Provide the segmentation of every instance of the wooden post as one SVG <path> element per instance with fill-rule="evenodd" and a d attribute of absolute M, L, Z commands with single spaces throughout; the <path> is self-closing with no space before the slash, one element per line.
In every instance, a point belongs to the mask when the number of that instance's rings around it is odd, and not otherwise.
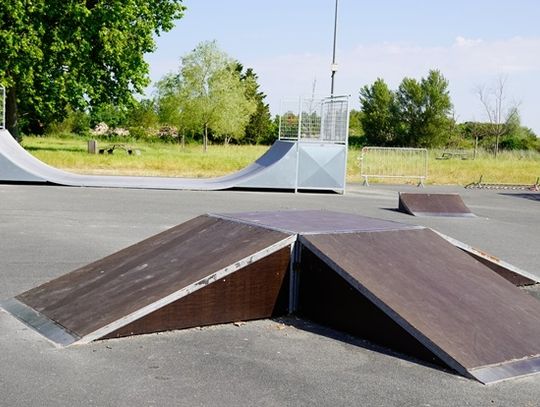
<path fill-rule="evenodd" d="M 98 150 L 97 143 L 97 141 L 95 140 L 88 140 L 88 153 L 91 154 L 96 154 Z"/>

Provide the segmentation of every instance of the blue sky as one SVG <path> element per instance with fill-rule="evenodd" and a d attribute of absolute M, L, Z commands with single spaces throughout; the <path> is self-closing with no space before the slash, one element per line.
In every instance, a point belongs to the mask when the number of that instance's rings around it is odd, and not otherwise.
<path fill-rule="evenodd" d="M 457 120 L 461 122 L 469 120 L 488 121 L 477 94 L 478 87 L 494 88 L 499 78 L 506 78 L 506 106 L 518 105 L 523 125 L 531 127 L 540 137 L 540 0 L 524 0 L 504 1 L 492 0 L 415 1 L 385 0 L 371 1 L 339 0 L 339 17 L 337 55 L 336 94 L 350 94 L 353 108 L 359 108 L 358 93 L 360 88 L 381 76 L 394 90 L 404 77 L 425 77 L 430 69 L 439 69 L 448 80 Z M 157 38 L 157 51 L 147 56 L 152 80 L 157 80 L 167 73 L 178 69 L 181 57 L 202 41 L 216 39 L 220 48 L 247 67 L 252 67 L 259 76 L 259 82 L 273 113 L 279 113 L 280 99 L 311 95 L 314 81 L 318 95 L 328 95 L 330 90 L 330 70 L 335 0 L 275 0 L 271 1 L 245 0 L 185 0 L 186 13 L 173 30 Z"/>

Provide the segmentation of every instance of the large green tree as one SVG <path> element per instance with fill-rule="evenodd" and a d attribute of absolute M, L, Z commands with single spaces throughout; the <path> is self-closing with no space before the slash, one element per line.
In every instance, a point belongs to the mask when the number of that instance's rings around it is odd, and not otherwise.
<path fill-rule="evenodd" d="M 388 146 L 433 147 L 444 145 L 449 139 L 454 127 L 454 122 L 451 116 L 452 104 L 448 89 L 448 82 L 438 70 L 431 70 L 427 77 L 419 80 L 404 77 L 397 91 L 391 91 L 382 79 L 378 79 L 370 86 L 364 86 L 360 91 L 360 100 L 363 114 L 361 121 L 368 143 L 376 145 Z"/>
<path fill-rule="evenodd" d="M 395 100 L 395 96 L 383 79 L 379 78 L 370 86 L 367 85 L 360 89 L 360 97 L 361 109 L 363 113 L 361 117 L 361 124 L 364 131 L 367 143 L 372 145 L 385 146 L 394 145 L 396 136 L 395 129 L 395 117 L 394 112 Z"/>
<path fill-rule="evenodd" d="M 245 129 L 245 136 L 243 140 L 245 142 L 258 144 L 267 142 L 267 140 L 271 139 L 272 125 L 273 127 L 269 105 L 265 101 L 266 95 L 260 90 L 260 86 L 258 83 L 258 77 L 251 67 L 244 72 L 241 64 L 237 64 L 240 71 L 242 80 L 245 84 L 246 92 L 246 97 L 255 103 L 255 110 L 250 116 L 249 121 Z"/>
<path fill-rule="evenodd" d="M 203 134 L 203 144 L 206 152 L 209 134 L 218 139 L 223 139 L 226 143 L 231 139 L 241 139 L 245 134 L 245 129 L 251 116 L 256 108 L 255 102 L 246 96 L 249 81 L 243 81 L 237 67 L 237 63 L 224 52 L 219 49 L 215 41 L 200 43 L 196 48 L 181 59 L 181 66 L 178 73 L 169 75 L 158 83 L 158 110 L 164 112 L 167 117 L 181 128 L 189 129 Z"/>
<path fill-rule="evenodd" d="M 18 127 L 26 131 L 40 132 L 49 122 L 62 119 L 70 107 L 74 109 L 87 109 L 104 103 L 123 105 L 133 102 L 133 92 L 141 92 L 148 83 L 148 65 L 144 60 L 144 54 L 153 51 L 155 47 L 154 36 L 171 29 L 175 19 L 181 18 L 184 8 L 181 0 L 78 0 L 70 1 L 48 0 L 3 0 L 0 12 L 0 81 L 7 89 L 7 127 L 15 133 Z"/>
<path fill-rule="evenodd" d="M 403 79 L 396 94 L 397 107 L 396 111 L 399 124 L 397 130 L 398 137 L 397 141 L 401 146 L 434 147 L 444 145 L 448 140 L 454 124 L 451 114 L 453 107 L 448 89 L 448 82 L 438 70 L 431 70 L 426 78 L 423 78 L 419 81 L 409 78 Z"/>

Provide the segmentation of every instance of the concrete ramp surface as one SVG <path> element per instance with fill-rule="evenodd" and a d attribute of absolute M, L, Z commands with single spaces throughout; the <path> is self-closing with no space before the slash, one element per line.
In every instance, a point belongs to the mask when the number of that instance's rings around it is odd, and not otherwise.
<path fill-rule="evenodd" d="M 42 162 L 26 151 L 16 142 L 7 130 L 0 129 L 0 182 L 15 182 L 46 183 L 69 186 L 120 188 L 201 190 L 221 190 L 234 188 L 299 190 L 304 189 L 345 191 L 345 178 L 346 146 L 316 143 L 299 143 L 295 141 L 276 141 L 269 150 L 252 164 L 237 172 L 226 176 L 214 178 L 139 177 L 133 176 L 107 176 L 75 174 L 57 169 Z M 304 153 L 309 150 L 310 154 Z"/>
<path fill-rule="evenodd" d="M 421 193 L 400 193 L 398 207 L 400 211 L 416 216 L 434 216 L 457 217 L 476 217 L 465 204 L 459 194 L 443 194 Z"/>

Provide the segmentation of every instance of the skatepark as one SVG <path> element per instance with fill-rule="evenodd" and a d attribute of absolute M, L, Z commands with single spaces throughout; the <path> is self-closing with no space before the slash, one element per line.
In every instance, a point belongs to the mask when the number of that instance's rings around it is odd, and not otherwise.
<path fill-rule="evenodd" d="M 146 394 L 139 398 L 131 385 L 121 387 L 122 399 L 111 399 L 105 393 L 93 394 L 96 404 L 169 404 L 183 394 L 186 404 L 214 404 L 249 405 L 268 399 L 268 405 L 340 404 L 359 399 L 356 390 L 382 384 L 392 376 L 383 362 L 373 371 L 365 371 L 362 360 L 383 358 L 418 371 L 418 377 L 440 375 L 437 380 L 468 388 L 464 381 L 502 386 L 525 386 L 522 395 L 534 403 L 540 364 L 540 317 L 538 260 L 530 242 L 537 242 L 538 193 L 512 193 L 431 187 L 419 194 L 418 188 L 348 185 L 346 196 L 319 194 L 324 191 L 345 192 L 348 122 L 347 97 L 330 97 L 297 112 L 298 122 L 280 122 L 280 138 L 258 161 L 233 175 L 213 179 L 95 176 L 68 173 L 40 162 L 20 147 L 6 130 L 0 129 L 0 172 L 4 244 L 2 249 L 4 289 L 0 293 L 0 313 L 7 366 L 18 367 L 2 375 L 7 404 L 33 404 L 33 385 L 14 393 L 15 383 L 31 384 L 20 376 L 36 371 L 36 381 L 55 376 L 59 381 L 45 387 L 55 395 L 65 385 L 66 404 L 82 403 L 80 390 L 97 382 L 81 380 L 87 366 L 109 374 L 110 393 L 114 394 L 116 376 L 142 385 L 136 389 L 159 390 L 152 403 Z M 220 391 L 199 393 L 190 380 L 214 369 L 225 373 L 196 382 Z M 364 395 L 377 405 L 402 405 L 410 394 L 397 391 L 394 400 L 385 404 L 375 392 Z M 105 363 L 96 355 L 104 350 L 122 349 L 123 363 Z M 232 378 L 257 389 L 248 397 L 234 398 Z M 435 400 L 414 395 L 411 404 L 449 404 L 434 390 Z M 331 361 L 337 358 L 357 361 L 348 369 Z M 399 376 L 405 388 L 424 389 L 418 383 L 406 385 L 409 375 Z M 37 366 L 50 366 L 53 375 L 38 374 Z M 322 383 L 308 392 L 297 389 L 312 385 L 312 379 Z M 178 351 L 180 363 L 175 365 L 170 346 Z M 129 353 L 137 345 L 140 360 Z M 171 392 L 169 380 L 181 384 Z M 265 388 L 270 373 L 273 386 Z M 207 347 L 205 337 L 218 348 Z M 127 366 L 142 361 L 139 369 Z M 358 380 L 362 385 L 345 390 Z"/>
<path fill-rule="evenodd" d="M 141 404 L 226 405 L 349 405 L 360 400 L 369 405 L 535 405 L 540 394 L 537 374 L 487 386 L 466 378 L 443 366 L 434 365 L 297 317 L 285 317 L 105 340 L 59 349 L 46 339 L 3 311 L 0 315 L 2 352 L 2 392 L 5 405 Z M 328 210 L 429 227 L 485 251 L 538 276 L 538 256 L 540 215 L 536 193 L 471 190 L 447 187 L 428 187 L 426 193 L 459 193 L 476 218 L 414 217 L 398 211 L 398 192 L 418 192 L 417 188 L 403 186 L 371 187 L 348 185 L 346 195 L 295 194 L 229 191 L 212 192 L 85 188 L 24 185 L 2 185 L 2 233 L 4 243 L 1 248 L 2 282 L 0 298 L 7 299 L 140 241 L 205 213 L 299 210 Z"/>

